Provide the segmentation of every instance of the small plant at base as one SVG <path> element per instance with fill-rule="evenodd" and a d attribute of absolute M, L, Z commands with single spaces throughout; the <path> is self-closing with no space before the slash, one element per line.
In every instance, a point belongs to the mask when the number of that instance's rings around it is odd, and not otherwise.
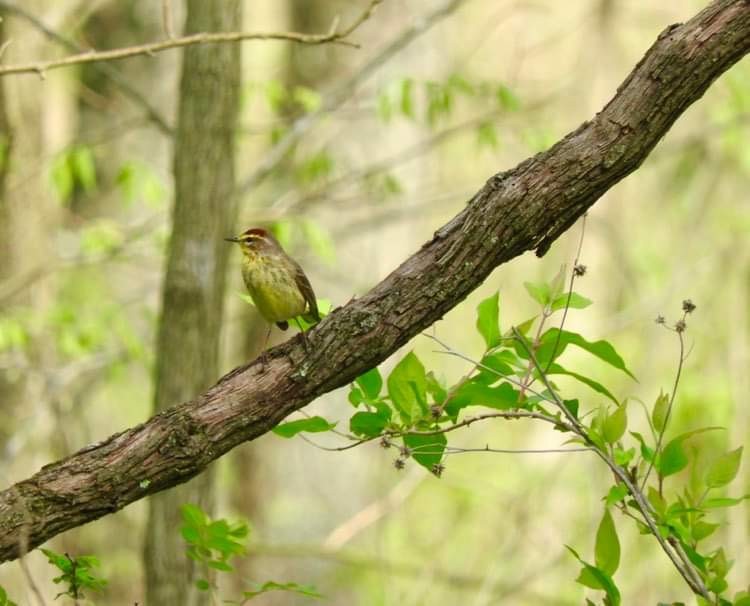
<path fill-rule="evenodd" d="M 49 563 L 63 573 L 52 580 L 56 584 L 61 584 L 67 588 L 55 597 L 67 596 L 75 600 L 84 598 L 84 591 L 102 591 L 107 584 L 107 581 L 96 576 L 93 569 L 99 567 L 100 563 L 98 558 L 94 556 L 83 556 L 73 557 L 66 553 L 61 554 L 48 549 L 40 549 L 48 558 Z"/>
<path fill-rule="evenodd" d="M 211 520 L 200 507 L 190 504 L 186 504 L 181 507 L 183 522 L 180 533 L 187 544 L 186 555 L 202 567 L 203 577 L 196 580 L 195 585 L 200 591 L 213 593 L 217 590 L 215 575 L 219 572 L 233 573 L 234 569 L 230 562 L 231 558 L 246 554 L 244 542 L 249 533 L 249 526 L 243 522 L 229 523 L 225 519 Z M 263 583 L 250 583 L 251 588 L 243 592 L 243 597 L 239 600 L 223 600 L 228 604 L 242 605 L 261 594 L 273 591 L 287 591 L 314 598 L 322 597 L 313 587 L 291 583 L 280 583 L 273 581 L 267 581 Z"/>

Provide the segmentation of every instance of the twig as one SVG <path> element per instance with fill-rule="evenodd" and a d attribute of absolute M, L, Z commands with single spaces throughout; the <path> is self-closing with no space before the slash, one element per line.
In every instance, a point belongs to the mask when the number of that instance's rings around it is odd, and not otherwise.
<path fill-rule="evenodd" d="M 672 409 L 685 360 L 685 354 L 683 330 L 676 330 L 679 338 L 680 350 L 679 359 L 672 392 L 665 416 L 664 422 L 659 432 L 655 447 L 654 453 L 643 479 L 640 490 L 644 490 L 650 474 L 653 468 L 656 458 L 659 454 L 662 445 L 663 439 L 671 414 Z M 662 495 L 662 480 L 660 475 L 659 482 L 659 494 Z M 684 313 L 681 322 L 684 324 L 687 313 Z"/>
<path fill-rule="evenodd" d="M 359 48 L 356 44 L 345 39 L 372 14 L 376 6 L 385 0 L 371 0 L 366 10 L 348 27 L 341 31 L 335 31 L 324 34 L 307 34 L 295 32 L 203 32 L 156 42 L 109 50 L 84 52 L 60 59 L 5 66 L 0 66 L 0 76 L 24 73 L 36 73 L 42 76 L 49 70 L 75 65 L 117 60 L 144 55 L 150 56 L 166 50 L 201 44 L 237 42 L 251 40 L 285 40 L 305 44 L 317 45 L 329 43 L 338 44 Z"/>
<path fill-rule="evenodd" d="M 163 134 L 172 135 L 172 129 L 157 109 L 153 107 L 143 94 L 133 87 L 127 79 L 114 67 L 105 63 L 96 66 L 100 72 L 109 78 L 121 91 L 128 98 L 143 109 L 148 117 L 159 129 Z M 35 16 L 22 8 L 5 0 L 0 0 L 0 8 L 23 19 L 51 40 L 75 53 L 84 53 L 83 49 L 70 39 L 51 29 Z"/>
<path fill-rule="evenodd" d="M 322 544 L 324 548 L 337 550 L 341 548 L 364 530 L 391 512 L 397 509 L 413 492 L 425 477 L 423 473 L 415 471 L 406 476 L 394 486 L 390 490 L 387 495 L 378 498 L 357 512 L 330 532 Z"/>
<path fill-rule="evenodd" d="M 239 184 L 235 193 L 240 197 L 251 191 L 258 185 L 282 162 L 286 155 L 311 128 L 331 111 L 336 109 L 349 99 L 359 86 L 364 82 L 383 64 L 418 37 L 427 31 L 441 19 L 454 11 L 464 0 L 449 0 L 406 28 L 379 53 L 368 61 L 363 67 L 344 82 L 337 86 L 326 95 L 319 109 L 296 120 L 290 127 L 287 132 L 274 146 L 264 153 L 264 158 L 247 178 Z"/>
<path fill-rule="evenodd" d="M 504 449 L 492 448 L 488 445 L 483 448 L 473 448 L 445 447 L 446 454 L 480 453 L 485 452 L 491 453 L 512 454 L 536 454 L 559 453 L 584 452 L 588 452 L 593 449 L 589 447 L 559 448 L 541 449 Z"/>
<path fill-rule="evenodd" d="M 459 352 L 454 350 L 448 345 L 437 337 L 428 333 L 423 332 L 422 335 L 433 340 L 443 347 L 445 351 L 437 352 L 457 357 L 473 364 L 477 367 L 492 373 L 513 384 L 519 387 L 524 387 L 522 382 L 512 377 L 500 374 L 495 370 Z M 552 404 L 556 402 L 543 394 L 526 386 L 526 389 L 535 395 Z"/>
<path fill-rule="evenodd" d="M 587 213 L 584 213 L 582 218 L 581 231 L 576 255 L 571 273 L 567 298 L 553 350 L 544 372 L 547 373 L 555 358 L 560 341 L 562 332 L 566 321 L 572 296 L 575 279 L 585 271 L 585 267 L 581 266 L 579 263 L 585 234 Z"/>

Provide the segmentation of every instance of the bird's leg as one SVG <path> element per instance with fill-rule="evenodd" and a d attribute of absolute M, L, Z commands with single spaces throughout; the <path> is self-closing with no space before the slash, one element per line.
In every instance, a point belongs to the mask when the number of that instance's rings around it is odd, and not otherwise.
<path fill-rule="evenodd" d="M 306 333 L 303 328 L 298 318 L 295 317 L 294 320 L 298 327 L 302 335 L 303 343 L 306 353 L 310 354 L 309 345 L 309 344 Z"/>
<path fill-rule="evenodd" d="M 273 326 L 272 324 L 269 324 L 266 334 L 262 350 L 258 357 L 261 364 L 261 372 L 265 372 L 267 360 L 267 349 L 268 343 Z"/>

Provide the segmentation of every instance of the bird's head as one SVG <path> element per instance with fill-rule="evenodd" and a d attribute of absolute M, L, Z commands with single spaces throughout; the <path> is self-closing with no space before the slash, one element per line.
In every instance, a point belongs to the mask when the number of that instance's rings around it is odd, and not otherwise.
<path fill-rule="evenodd" d="M 226 241 L 239 244 L 243 253 L 249 256 L 254 256 L 260 253 L 280 250 L 281 248 L 277 240 L 266 230 L 262 228 L 250 228 L 238 236 L 230 238 L 225 238 Z"/>

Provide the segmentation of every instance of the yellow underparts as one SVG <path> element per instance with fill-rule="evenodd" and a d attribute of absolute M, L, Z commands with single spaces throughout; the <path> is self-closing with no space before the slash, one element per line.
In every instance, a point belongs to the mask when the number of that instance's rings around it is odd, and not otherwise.
<path fill-rule="evenodd" d="M 283 258 L 276 257 L 271 260 L 260 261 L 245 255 L 243 260 L 242 275 L 249 293 L 261 315 L 269 322 L 279 322 L 284 321 L 306 313 L 306 302 L 295 282 L 293 268 L 286 266 Z"/>

